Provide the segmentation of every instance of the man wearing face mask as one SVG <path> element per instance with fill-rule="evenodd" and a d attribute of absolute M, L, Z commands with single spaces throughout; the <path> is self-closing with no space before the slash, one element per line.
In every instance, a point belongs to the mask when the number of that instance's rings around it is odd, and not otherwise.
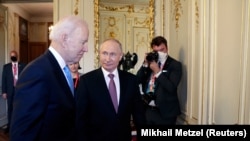
<path fill-rule="evenodd" d="M 157 36 L 152 40 L 151 45 L 153 52 L 149 53 L 146 53 L 144 61 L 142 67 L 138 70 L 137 75 L 140 83 L 142 87 L 141 86 L 142 93 L 142 97 L 144 101 L 146 109 L 146 119 L 148 125 L 175 125 L 178 116 L 181 112 L 178 98 L 177 93 L 177 88 L 181 79 L 182 75 L 182 64 L 178 61 L 168 55 L 168 51 L 167 40 L 161 36 Z"/>
<path fill-rule="evenodd" d="M 7 100 L 8 122 L 7 127 L 5 131 L 7 133 L 9 132 L 9 128 L 10 122 L 13 106 L 13 101 L 15 86 L 15 84 L 18 79 L 18 77 L 25 66 L 26 64 L 19 62 L 18 61 L 18 53 L 14 50 L 10 52 L 10 58 L 11 62 L 6 64 L 3 66 L 2 79 L 2 98 Z"/>

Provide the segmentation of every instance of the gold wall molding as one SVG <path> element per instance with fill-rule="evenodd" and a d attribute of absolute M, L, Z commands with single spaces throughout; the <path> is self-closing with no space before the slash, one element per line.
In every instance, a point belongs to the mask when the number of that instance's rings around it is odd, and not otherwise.
<path fill-rule="evenodd" d="M 154 32 L 154 14 L 155 16 L 154 11 L 154 6 L 155 0 L 150 0 L 149 3 L 149 9 L 148 7 L 149 11 L 149 16 L 150 18 L 149 23 L 150 35 L 149 35 L 151 40 L 152 38 L 153 40 Z"/>
<path fill-rule="evenodd" d="M 112 27 L 116 25 L 116 22 L 115 17 L 109 17 L 108 22 L 109 26 Z"/>
<path fill-rule="evenodd" d="M 74 8 L 75 6 L 74 14 L 77 15 L 78 15 L 79 12 L 78 11 L 79 0 L 76 0 L 75 4 Z"/>
<path fill-rule="evenodd" d="M 199 6 L 197 0 L 195 2 L 195 16 L 196 22 L 195 20 L 196 26 L 197 31 L 199 27 Z"/>
<path fill-rule="evenodd" d="M 129 13 L 134 12 L 134 5 L 130 5 L 120 6 L 112 7 L 114 6 L 108 6 L 100 3 L 99 7 L 100 5 L 100 8 L 102 8 L 109 11 L 120 11 L 125 10 Z"/>
<path fill-rule="evenodd" d="M 175 27 L 178 33 L 179 26 L 179 22 L 180 18 L 181 17 L 183 13 L 183 9 L 181 1 L 183 0 L 172 0 L 171 2 L 171 6 L 173 19 L 175 22 Z"/>
<path fill-rule="evenodd" d="M 171 6 L 172 16 L 173 16 L 172 18 L 175 23 L 175 28 L 178 33 L 178 30 L 180 26 L 179 21 L 180 23 L 180 19 L 183 14 L 183 9 L 182 2 L 186 1 L 184 0 L 172 0 L 171 2 Z M 199 18 L 200 18 L 199 14 L 200 16 L 199 11 L 199 5 L 197 0 L 195 0 L 195 14 L 194 12 L 195 16 L 195 20 L 196 28 L 197 30 L 199 26 Z"/>
<path fill-rule="evenodd" d="M 136 25 L 140 25 L 144 27 L 150 27 L 150 26 L 151 22 L 150 24 L 151 20 L 152 19 L 148 18 L 143 19 L 136 17 L 135 16 L 134 21 Z"/>
<path fill-rule="evenodd" d="M 120 34 L 119 34 L 120 32 L 119 25 L 116 24 L 117 23 L 119 24 L 119 19 L 113 16 L 105 18 L 104 19 L 109 22 L 108 23 L 105 27 L 101 27 L 105 29 L 104 32 L 104 36 L 107 38 L 118 38 Z"/>
<path fill-rule="evenodd" d="M 99 15 L 100 17 L 99 8 L 99 0 L 94 0 L 94 37 L 95 41 L 94 42 L 95 46 L 94 55 L 95 53 L 95 58 L 94 63 L 95 63 L 94 67 L 97 68 L 99 67 L 99 50 L 98 52 L 99 48 Z"/>

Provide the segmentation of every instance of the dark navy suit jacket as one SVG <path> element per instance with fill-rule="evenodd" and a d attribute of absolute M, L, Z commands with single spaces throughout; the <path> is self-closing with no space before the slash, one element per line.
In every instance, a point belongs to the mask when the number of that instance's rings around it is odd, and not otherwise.
<path fill-rule="evenodd" d="M 14 85 L 14 80 L 12 68 L 12 63 L 8 63 L 3 66 L 2 79 L 2 93 L 7 93 L 8 98 L 12 98 L 13 90 L 14 90 L 13 83 Z M 20 73 L 21 73 L 25 66 L 25 64 L 20 62 L 18 62 L 18 75 L 20 75 Z"/>
<path fill-rule="evenodd" d="M 8 114 L 8 121 L 7 128 L 8 130 L 11 123 L 11 121 L 13 106 L 13 100 L 15 91 L 14 84 L 14 78 L 12 68 L 12 63 L 8 63 L 3 66 L 2 79 L 2 93 L 6 93 L 7 95 L 7 100 L 8 110 L 7 108 Z M 26 64 L 24 63 L 18 62 L 18 66 L 17 64 L 18 70 L 18 76 L 20 75 Z"/>
<path fill-rule="evenodd" d="M 93 71 L 85 74 L 81 77 L 79 85 L 77 92 L 78 96 L 77 100 L 78 103 L 77 110 L 78 108 L 77 115 L 78 113 L 77 120 L 79 140 L 98 141 L 131 141 L 131 128 L 130 124 L 132 115 L 135 124 L 138 128 L 141 125 L 145 124 L 144 110 L 142 100 L 139 91 L 139 86 L 137 82 L 136 76 L 124 71 L 118 70 L 119 77 L 120 81 L 120 100 L 117 114 L 112 103 L 102 70 L 100 68 Z"/>
<path fill-rule="evenodd" d="M 14 99 L 14 105 L 12 122 L 10 130 L 10 140 L 13 141 L 73 141 L 74 136 L 75 120 L 75 101 L 72 95 L 66 79 L 57 61 L 51 52 L 48 50 L 42 55 L 27 65 L 20 76 L 16 87 L 16 91 Z"/>

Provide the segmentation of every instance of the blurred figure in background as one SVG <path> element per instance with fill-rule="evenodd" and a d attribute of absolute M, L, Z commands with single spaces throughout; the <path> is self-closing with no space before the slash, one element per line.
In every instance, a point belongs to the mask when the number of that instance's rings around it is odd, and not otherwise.
<path fill-rule="evenodd" d="M 10 52 L 10 58 L 11 62 L 6 64 L 3 66 L 2 79 L 2 97 L 3 99 L 7 99 L 7 111 L 8 121 L 7 126 L 5 130 L 6 134 L 7 132 L 8 134 L 11 121 L 12 112 L 13 108 L 13 99 L 15 91 L 15 86 L 18 79 L 18 77 L 24 68 L 26 64 L 21 62 L 18 62 L 18 53 L 14 50 Z"/>
<path fill-rule="evenodd" d="M 79 62 L 74 62 L 76 63 L 69 64 L 69 66 L 73 80 L 74 84 L 75 92 L 76 90 L 80 80 L 80 76 L 83 75 L 83 74 L 79 72 L 79 69 L 81 69 Z"/>

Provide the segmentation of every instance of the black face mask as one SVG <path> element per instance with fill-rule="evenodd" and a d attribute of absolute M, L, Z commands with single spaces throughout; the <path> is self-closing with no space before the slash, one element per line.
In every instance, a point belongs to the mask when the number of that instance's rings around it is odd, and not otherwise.
<path fill-rule="evenodd" d="M 17 57 L 15 56 L 11 56 L 11 60 L 14 62 L 18 61 L 17 60 Z"/>

